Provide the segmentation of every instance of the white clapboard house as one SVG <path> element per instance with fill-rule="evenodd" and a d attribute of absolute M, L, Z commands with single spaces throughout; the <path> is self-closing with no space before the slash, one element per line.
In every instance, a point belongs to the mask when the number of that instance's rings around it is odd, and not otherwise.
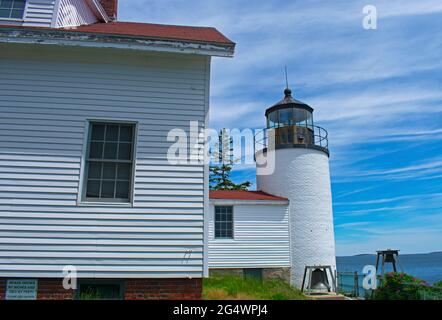
<path fill-rule="evenodd" d="M 201 294 L 201 278 L 209 273 L 205 227 L 209 213 L 208 168 L 204 163 L 171 165 L 167 160 L 168 132 L 177 128 L 189 132 L 189 122 L 198 122 L 200 129 L 208 126 L 210 70 L 211 56 L 232 57 L 235 44 L 213 28 L 117 22 L 117 0 L 0 0 L 0 299 L 70 299 L 79 294 L 93 294 L 130 299 L 161 298 L 199 298 Z M 77 290 L 66 290 L 62 283 L 65 266 L 75 266 L 79 280 Z"/>
<path fill-rule="evenodd" d="M 324 277 L 308 274 L 307 280 L 316 278 L 315 286 L 331 285 L 336 267 L 333 230 L 327 136 L 324 130 L 313 125 L 313 108 L 292 98 L 290 90 L 286 89 L 284 99 L 266 110 L 267 127 L 255 138 L 257 163 L 273 154 L 274 170 L 264 174 L 257 168 L 257 191 L 209 191 L 209 172 L 205 153 L 199 153 L 196 162 L 171 162 L 168 155 L 171 145 L 178 142 L 168 136 L 172 129 L 184 132 L 197 150 L 209 149 L 197 130 L 208 127 L 210 72 L 211 57 L 232 57 L 236 45 L 214 28 L 177 26 L 122 22 L 117 20 L 117 0 L 0 0 L 0 299 L 69 299 L 95 297 L 120 299 L 197 299 L 201 297 L 202 278 L 217 273 L 233 273 L 253 277 L 279 277 L 300 288 L 306 267 L 329 266 L 330 273 Z M 71 280 L 74 276 L 78 279 L 76 289 L 70 288 Z M 191 128 L 197 124 L 196 134 Z"/>

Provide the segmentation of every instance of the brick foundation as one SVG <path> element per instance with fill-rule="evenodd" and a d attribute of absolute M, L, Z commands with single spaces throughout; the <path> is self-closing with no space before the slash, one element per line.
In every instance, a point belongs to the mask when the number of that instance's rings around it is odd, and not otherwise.
<path fill-rule="evenodd" d="M 201 299 L 202 291 L 202 279 L 130 279 L 122 280 L 124 296 L 124 300 L 197 300 Z M 75 290 L 64 290 L 61 279 L 38 279 L 37 300 L 71 300 L 75 298 Z M 0 278 L 0 300 L 4 300 L 6 293 L 6 283 L 7 279 Z"/>
<path fill-rule="evenodd" d="M 4 300 L 5 299 L 6 291 L 6 280 L 4 279 L 0 279 L 0 300 Z"/>
<path fill-rule="evenodd" d="M 64 290 L 61 279 L 38 279 L 38 283 L 37 298 L 39 300 L 72 300 L 75 294 L 74 290 Z"/>
<path fill-rule="evenodd" d="M 125 300 L 148 300 L 152 299 L 163 300 L 196 300 L 201 299 L 202 287 L 202 279 L 134 279 L 125 281 Z"/>

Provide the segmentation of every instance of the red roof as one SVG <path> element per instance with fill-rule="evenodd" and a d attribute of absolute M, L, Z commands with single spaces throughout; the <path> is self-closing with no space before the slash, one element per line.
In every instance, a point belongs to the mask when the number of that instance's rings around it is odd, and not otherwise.
<path fill-rule="evenodd" d="M 0 28 L 53 31 L 76 32 L 109 35 L 125 36 L 156 39 L 179 40 L 183 40 L 206 43 L 215 43 L 234 46 L 235 44 L 216 29 L 211 27 L 198 27 L 186 26 L 166 25 L 145 23 L 125 22 L 119 22 L 118 21 L 105 23 L 103 22 L 80 26 L 73 28 L 59 28 L 5 25 L 0 25 Z"/>
<path fill-rule="evenodd" d="M 126 22 L 111 22 L 107 23 L 98 23 L 80 26 L 71 30 L 81 32 L 88 32 L 100 34 L 120 35 L 167 39 L 182 40 L 217 43 L 233 45 L 234 43 L 216 29 L 211 27 L 198 27 L 184 26 L 168 25 L 144 23 Z"/>
<path fill-rule="evenodd" d="M 264 192 L 258 191 L 248 191 L 226 190 L 215 190 L 217 191 L 210 190 L 210 199 L 217 199 L 240 200 L 258 200 L 281 201 L 287 201 L 288 199 L 283 197 L 275 196 Z"/>

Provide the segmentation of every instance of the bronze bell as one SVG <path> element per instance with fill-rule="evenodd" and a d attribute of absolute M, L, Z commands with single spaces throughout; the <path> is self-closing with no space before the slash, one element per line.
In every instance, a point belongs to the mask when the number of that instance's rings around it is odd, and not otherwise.
<path fill-rule="evenodd" d="M 394 254 L 390 253 L 387 253 L 385 257 L 385 262 L 394 263 L 395 261 Z"/>
<path fill-rule="evenodd" d="M 312 274 L 310 282 L 311 282 L 311 287 L 313 290 L 320 291 L 330 291 L 330 286 L 328 282 L 327 275 L 325 271 L 318 268 L 313 271 Z"/>

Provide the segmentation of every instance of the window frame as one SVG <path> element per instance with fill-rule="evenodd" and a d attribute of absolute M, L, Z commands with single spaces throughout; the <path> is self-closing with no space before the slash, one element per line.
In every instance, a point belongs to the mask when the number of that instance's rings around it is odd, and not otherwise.
<path fill-rule="evenodd" d="M 86 279 L 79 279 L 78 282 L 77 288 L 74 293 L 74 299 L 78 301 L 81 297 L 81 288 L 82 286 L 109 285 L 115 285 L 119 287 L 119 297 L 114 299 L 109 299 L 112 301 L 120 300 L 124 300 L 125 292 L 126 289 L 124 281 L 116 279 L 115 280 L 111 279 L 90 279 L 92 280 Z M 104 299 L 98 299 L 101 300 L 110 300 L 106 298 L 102 298 Z"/>
<path fill-rule="evenodd" d="M 234 205 L 225 205 L 222 204 L 218 205 L 214 205 L 214 209 L 213 212 L 214 216 L 213 221 L 213 239 L 217 241 L 230 241 L 235 239 L 235 228 L 234 209 Z M 217 237 L 216 232 L 216 221 L 217 223 L 216 214 L 217 216 L 216 209 L 219 207 L 226 207 L 231 208 L 231 237 Z"/>
<path fill-rule="evenodd" d="M 115 205 L 122 206 L 133 206 L 135 185 L 136 156 L 137 152 L 138 122 L 121 120 L 97 119 L 90 119 L 86 121 L 86 127 L 85 140 L 83 149 L 82 166 L 80 181 L 80 188 L 78 205 L 107 205 L 111 206 Z M 92 124 L 117 125 L 129 125 L 133 126 L 132 153 L 132 167 L 130 175 L 129 188 L 129 199 L 107 198 L 93 198 L 87 197 L 87 187 L 89 171 L 89 155 L 92 130 Z M 119 163 L 118 159 L 115 161 L 110 160 L 111 163 Z"/>
<path fill-rule="evenodd" d="M 21 17 L 19 18 L 11 17 L 12 12 L 14 9 L 14 2 L 17 0 L 11 0 L 13 1 L 12 6 L 9 10 L 10 10 L 9 17 L 1 17 L 0 15 L 0 21 L 24 21 L 28 6 L 29 1 L 27 0 L 24 1 L 23 13 Z M 5 10 L 7 10 L 6 8 Z M 17 10 L 16 8 L 15 10 Z"/>

